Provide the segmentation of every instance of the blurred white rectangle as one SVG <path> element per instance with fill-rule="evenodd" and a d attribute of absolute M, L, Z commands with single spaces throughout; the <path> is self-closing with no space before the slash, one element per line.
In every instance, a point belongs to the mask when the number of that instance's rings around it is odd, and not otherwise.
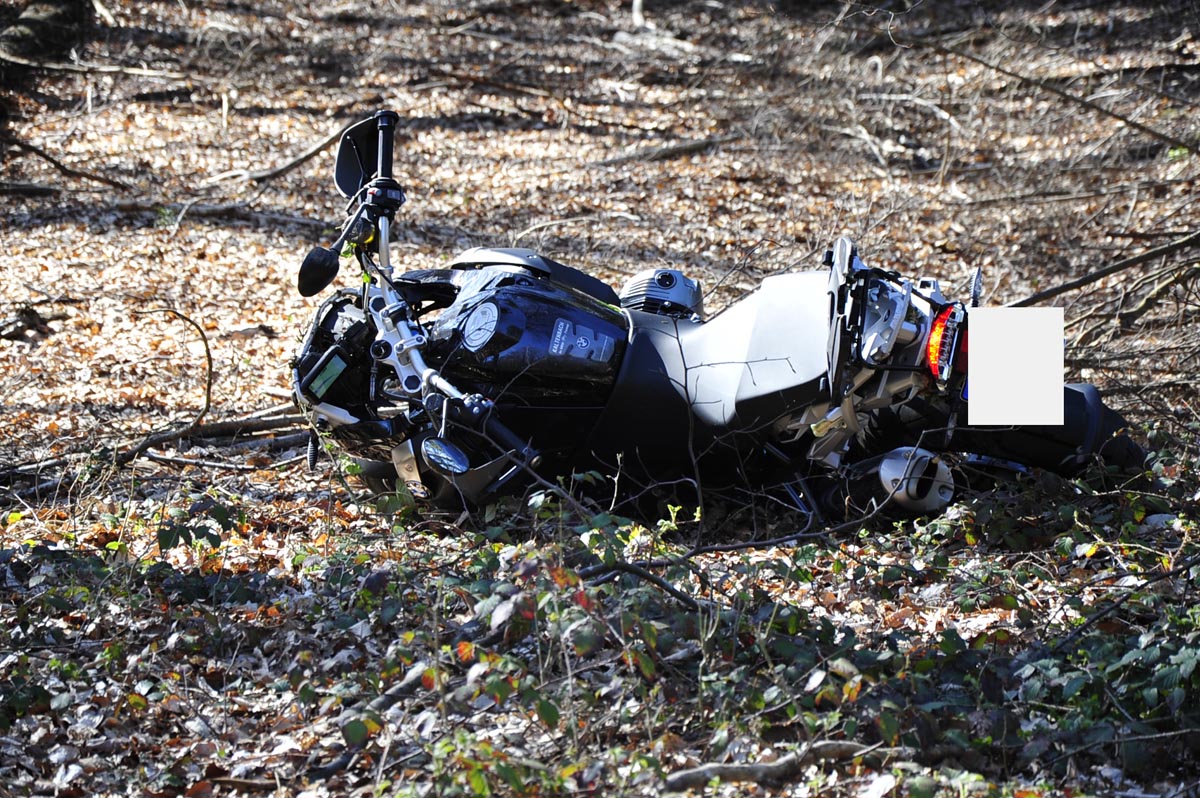
<path fill-rule="evenodd" d="M 1064 317 L 1062 308 L 1002 308 L 974 308 L 969 311 L 969 375 L 968 424 L 975 425 L 1062 425 L 1064 410 Z"/>

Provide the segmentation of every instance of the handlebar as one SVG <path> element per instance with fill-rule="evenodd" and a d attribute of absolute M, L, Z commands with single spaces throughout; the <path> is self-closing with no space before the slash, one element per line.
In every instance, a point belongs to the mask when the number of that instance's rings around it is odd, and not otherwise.
<path fill-rule="evenodd" d="M 434 369 L 428 367 L 423 374 L 424 383 L 434 391 L 462 403 L 461 405 L 466 415 L 482 421 L 481 428 L 485 435 L 505 449 L 513 451 L 522 462 L 531 466 L 536 466 L 539 459 L 539 453 L 500 420 L 494 413 L 494 403 L 478 394 L 466 395 L 438 374 Z"/>
<path fill-rule="evenodd" d="M 393 175 L 394 130 L 399 121 L 399 115 L 395 112 L 388 110 L 381 110 L 376 113 L 375 117 L 378 128 L 378 178 L 391 179 Z"/>
<path fill-rule="evenodd" d="M 486 435 L 506 449 L 515 451 L 521 461 L 535 468 L 538 463 L 539 455 L 527 442 L 523 440 L 493 414 L 490 410 L 484 421 L 484 431 Z"/>

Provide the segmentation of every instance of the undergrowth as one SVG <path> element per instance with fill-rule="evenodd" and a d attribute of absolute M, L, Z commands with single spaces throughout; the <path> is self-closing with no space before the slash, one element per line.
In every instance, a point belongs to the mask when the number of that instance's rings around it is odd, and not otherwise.
<path fill-rule="evenodd" d="M 654 793 L 670 773 L 702 763 L 767 761 L 821 739 L 859 742 L 863 752 L 840 765 L 810 766 L 804 789 L 832 788 L 837 779 L 893 778 L 901 794 L 1001 794 L 1013 783 L 1050 785 L 1082 773 L 1120 773 L 1123 779 L 1170 779 L 1196 772 L 1200 728 L 1200 612 L 1194 601 L 1200 554 L 1194 509 L 1195 472 L 1164 456 L 1153 491 L 1115 483 L 1105 474 L 1068 482 L 1048 474 L 964 498 L 939 517 L 867 524 L 855 533 L 682 557 L 694 544 L 693 512 L 678 508 L 653 528 L 605 513 L 581 519 L 549 495 L 450 524 L 397 499 L 327 511 L 317 539 L 293 539 L 269 562 L 248 560 L 246 543 L 265 535 L 267 522 L 237 497 L 189 494 L 190 514 L 171 509 L 172 502 L 130 502 L 97 520 L 122 535 L 95 549 L 21 535 L 22 529 L 50 528 L 14 511 L 4 520 L 1 734 L 63 753 L 61 740 L 141 739 L 210 741 L 214 744 L 144 771 L 145 789 L 162 794 L 264 773 L 298 783 L 348 783 L 395 795 L 554 795 L 597 790 L 607 794 Z"/>

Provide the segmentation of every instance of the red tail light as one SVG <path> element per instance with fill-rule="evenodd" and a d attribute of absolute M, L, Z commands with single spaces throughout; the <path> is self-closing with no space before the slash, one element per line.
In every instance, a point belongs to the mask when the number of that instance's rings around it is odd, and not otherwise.
<path fill-rule="evenodd" d="M 962 303 L 955 302 L 941 309 L 932 321 L 930 332 L 926 345 L 927 364 L 930 371 L 939 383 L 944 383 L 950 378 L 952 370 L 966 373 L 966 310 Z"/>
<path fill-rule="evenodd" d="M 935 318 L 931 326 L 930 334 L 926 346 L 927 364 L 934 377 L 939 380 L 944 380 L 948 374 L 948 368 L 951 357 L 954 336 L 952 327 L 948 329 L 950 320 L 956 308 L 953 304 L 942 309 Z"/>

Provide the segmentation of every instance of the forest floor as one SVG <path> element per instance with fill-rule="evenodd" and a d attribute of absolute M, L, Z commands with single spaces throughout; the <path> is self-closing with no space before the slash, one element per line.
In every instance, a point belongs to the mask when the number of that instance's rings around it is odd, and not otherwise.
<path fill-rule="evenodd" d="M 1200 12 L 1193 2 L 887 4 L 651 0 L 640 28 L 626 6 L 606 0 L 358 2 L 103 0 L 90 27 L 38 67 L 4 65 L 0 107 L 0 795 L 657 795 L 668 789 L 718 795 L 974 796 L 1194 796 L 1200 775 L 1200 471 L 1200 244 L 1200 107 Z M 946 294 L 965 297 L 973 269 L 983 267 L 985 306 L 1010 303 L 1078 279 L 1082 286 L 1040 301 L 1065 307 L 1070 377 L 1095 382 L 1155 455 L 1152 482 L 1047 476 L 958 501 L 942 516 L 690 556 L 651 573 L 632 568 L 583 579 L 573 565 L 586 550 L 610 564 L 679 556 L 699 544 L 745 543 L 799 532 L 795 517 L 712 507 L 645 526 L 601 513 L 582 518 L 553 503 L 518 503 L 459 518 L 374 500 L 328 463 L 310 472 L 290 401 L 289 361 L 317 301 L 296 295 L 295 270 L 310 245 L 329 242 L 344 208 L 332 186 L 333 146 L 281 170 L 350 123 L 384 107 L 401 114 L 395 168 L 409 194 L 395 233 L 402 267 L 436 268 L 467 246 L 522 244 L 616 284 L 646 266 L 675 266 L 702 280 L 715 311 L 776 272 L 813 267 L 836 235 L 851 235 L 869 265 L 938 278 Z M 1164 251 L 1099 280 L 1087 275 L 1159 247 Z M 1 30 L 20 9 L 0 9 Z"/>

